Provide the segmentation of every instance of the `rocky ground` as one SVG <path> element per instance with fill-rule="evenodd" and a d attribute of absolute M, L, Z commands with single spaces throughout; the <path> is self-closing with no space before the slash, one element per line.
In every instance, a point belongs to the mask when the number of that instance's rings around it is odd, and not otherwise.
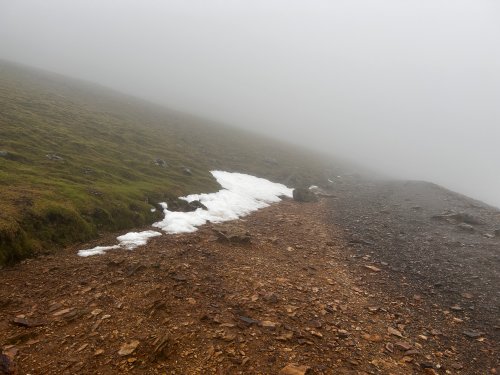
<path fill-rule="evenodd" d="M 257 212 L 237 222 L 206 226 L 194 234 L 162 236 L 133 251 L 117 250 L 100 256 L 81 258 L 76 255 L 78 248 L 70 248 L 59 254 L 30 260 L 0 272 L 0 341 L 3 351 L 0 361 L 0 373 L 39 374 L 290 374 L 496 374 L 498 365 L 498 238 L 489 238 L 498 215 L 493 210 L 466 207 L 471 216 L 487 223 L 469 224 L 447 215 L 445 208 L 464 209 L 449 200 L 441 207 L 422 201 L 415 192 L 401 194 L 399 186 L 351 182 L 334 186 L 335 197 L 323 198 L 313 204 L 287 200 Z M 82 247 L 113 243 L 113 236 Z"/>

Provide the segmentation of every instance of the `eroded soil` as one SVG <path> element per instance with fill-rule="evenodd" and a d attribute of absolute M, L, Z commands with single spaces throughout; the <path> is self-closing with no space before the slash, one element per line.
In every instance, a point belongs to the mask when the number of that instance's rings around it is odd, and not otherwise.
<path fill-rule="evenodd" d="M 78 248 L 70 248 L 59 254 L 31 260 L 0 272 L 0 343 L 4 351 L 0 365 L 0 372 L 17 371 L 21 374 L 274 374 L 293 363 L 298 374 L 346 374 L 479 374 L 496 373 L 498 343 L 493 329 L 470 336 L 463 335 L 463 330 L 477 330 L 478 326 L 465 319 L 470 310 L 450 310 L 448 302 L 415 291 L 414 277 L 401 281 L 401 268 L 380 260 L 353 242 L 348 221 L 332 225 L 332 209 L 340 199 L 322 199 L 316 203 L 299 203 L 287 200 L 257 212 L 240 221 L 218 225 L 215 229 L 247 234 L 251 241 L 222 242 L 209 224 L 191 235 L 164 235 L 133 251 L 116 250 L 101 256 L 82 258 L 76 255 Z M 113 243 L 112 238 L 104 238 L 85 247 Z M 470 306 L 460 300 L 460 306 Z"/>

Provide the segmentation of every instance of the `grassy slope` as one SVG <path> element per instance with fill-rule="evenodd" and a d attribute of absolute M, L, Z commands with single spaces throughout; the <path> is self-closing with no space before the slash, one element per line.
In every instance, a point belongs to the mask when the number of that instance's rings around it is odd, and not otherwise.
<path fill-rule="evenodd" d="M 93 238 L 101 231 L 111 231 L 142 226 L 159 218 L 160 212 L 151 213 L 152 204 L 190 193 L 216 191 L 219 187 L 208 171 L 217 169 L 246 172 L 291 184 L 313 183 L 322 179 L 325 164 L 320 157 L 291 149 L 286 145 L 171 111 L 86 83 L 0 61 L 0 150 L 8 152 L 7 156 L 0 156 L 0 264 L 12 262 L 41 251 L 49 251 L 68 244 Z M 164 159 L 168 164 L 167 168 L 158 167 L 151 162 L 157 158 Z M 49 160 L 46 154 L 55 154 L 65 159 L 61 161 Z M 193 176 L 185 175 L 181 169 L 185 166 L 192 170 Z"/>

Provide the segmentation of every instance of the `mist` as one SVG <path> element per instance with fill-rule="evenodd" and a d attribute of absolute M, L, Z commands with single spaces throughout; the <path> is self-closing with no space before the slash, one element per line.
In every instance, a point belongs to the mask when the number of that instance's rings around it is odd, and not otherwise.
<path fill-rule="evenodd" d="M 168 106 L 346 158 L 393 177 L 428 180 L 500 207 L 500 7 L 497 2 L 485 0 L 465 1 L 458 0 L 408 1 L 387 0 L 311 1 L 128 1 L 0 0 L 0 57 L 91 81 Z"/>

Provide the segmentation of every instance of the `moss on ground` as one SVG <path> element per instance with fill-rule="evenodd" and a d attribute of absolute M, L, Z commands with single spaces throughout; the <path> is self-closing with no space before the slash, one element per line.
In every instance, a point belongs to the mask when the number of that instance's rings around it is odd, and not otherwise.
<path fill-rule="evenodd" d="M 215 169 L 244 172 L 293 185 L 319 182 L 327 165 L 322 157 L 303 151 L 298 151 L 287 145 L 178 113 L 86 83 L 0 61 L 0 265 L 11 263 L 40 252 L 50 251 L 69 244 L 94 238 L 102 231 L 114 231 L 142 226 L 159 219 L 160 211 L 150 212 L 158 202 L 171 200 L 178 196 L 192 193 L 217 191 L 219 186 L 208 171 Z M 156 159 L 164 162 L 163 166 L 155 165 Z M 189 168 L 192 174 L 187 174 L 184 168 Z"/>

